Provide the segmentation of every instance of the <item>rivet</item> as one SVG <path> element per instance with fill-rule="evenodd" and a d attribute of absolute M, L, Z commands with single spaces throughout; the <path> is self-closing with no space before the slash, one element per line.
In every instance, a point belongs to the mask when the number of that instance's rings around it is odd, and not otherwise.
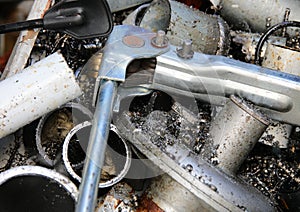
<path fill-rule="evenodd" d="M 166 34 L 163 30 L 159 30 L 156 34 L 156 35 L 153 39 L 152 37 L 151 44 L 155 47 L 160 48 L 164 48 L 168 46 L 168 37 L 167 39 Z"/>

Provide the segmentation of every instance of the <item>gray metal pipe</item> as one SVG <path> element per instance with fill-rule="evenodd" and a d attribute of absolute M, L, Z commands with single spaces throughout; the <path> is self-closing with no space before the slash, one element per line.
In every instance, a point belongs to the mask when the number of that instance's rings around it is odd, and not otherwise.
<path fill-rule="evenodd" d="M 74 102 L 70 102 L 55 110 L 45 115 L 41 118 L 36 129 L 36 133 L 35 137 L 36 141 L 36 145 L 39 155 L 40 162 L 41 162 L 47 166 L 53 167 L 57 162 L 57 153 L 59 149 L 56 149 L 56 147 L 60 147 L 64 140 L 64 135 L 66 136 L 72 128 L 75 125 L 84 121 L 89 121 L 94 117 L 91 111 L 82 105 Z M 60 136 L 55 135 L 60 133 Z M 57 132 L 61 131 L 61 133 Z"/>
<path fill-rule="evenodd" d="M 80 212 L 87 211 L 85 212 L 93 211 L 95 207 L 97 195 L 98 187 L 100 180 L 101 169 L 103 165 L 109 130 L 110 126 L 111 118 L 111 112 L 113 108 L 113 104 L 116 94 L 117 83 L 113 81 L 109 80 L 103 80 L 100 89 L 99 93 L 92 127 L 89 140 L 88 147 L 86 155 L 86 160 L 84 168 L 83 173 L 82 181 L 80 185 L 80 191 L 78 201 L 76 208 L 76 212 Z"/>
<path fill-rule="evenodd" d="M 300 12 L 299 14 L 300 6 L 300 0 L 259 0 L 261 1 L 253 0 L 224 0 L 220 2 L 221 9 L 221 14 L 223 18 L 237 29 L 249 31 L 250 30 L 256 32 L 261 32 L 265 31 L 268 27 L 283 21 L 286 9 L 288 8 L 291 10 L 289 20 L 298 21 L 300 20 Z"/>
<path fill-rule="evenodd" d="M 167 174 L 164 174 L 151 181 L 149 188 L 147 191 L 147 195 L 149 199 L 148 201 L 152 201 L 163 211 L 179 212 L 186 211 L 218 211 L 212 207 L 208 204 L 204 204 L 199 198 L 192 193 L 186 188 L 171 177 Z"/>
<path fill-rule="evenodd" d="M 255 109 L 245 102 L 235 96 L 231 96 L 230 99 L 218 115 L 212 122 L 210 131 L 213 141 L 213 145 L 216 149 L 216 156 L 217 166 L 226 173 L 231 175 L 235 175 L 237 171 L 248 155 L 262 134 L 266 129 L 269 124 L 268 120 L 264 116 L 259 113 L 255 111 Z"/>
<path fill-rule="evenodd" d="M 52 212 L 67 211 L 73 211 L 75 207 L 75 203 L 78 193 L 77 187 L 66 177 L 52 170 L 37 166 L 20 166 L 8 170 L 4 172 L 0 173 L 0 199 L 1 211 L 42 211 Z"/>
<path fill-rule="evenodd" d="M 150 2 L 152 0 L 107 0 L 107 2 L 109 5 L 111 12 L 116 12 L 130 8 L 140 5 L 144 3 Z"/>
<path fill-rule="evenodd" d="M 219 16 L 209 15 L 201 11 L 191 8 L 186 5 L 176 1 L 170 1 L 171 9 L 171 18 L 169 28 L 167 35 L 169 39 L 171 44 L 176 46 L 180 46 L 184 40 L 191 39 L 193 42 L 193 50 L 199 52 L 207 54 L 227 55 L 229 49 L 230 43 L 229 28 L 226 22 Z"/>
<path fill-rule="evenodd" d="M 117 130 L 115 126 L 111 124 L 110 129 L 108 140 L 108 146 L 107 150 L 112 152 L 110 159 L 114 161 L 109 164 L 103 167 L 103 171 L 109 172 L 110 175 L 116 175 L 110 179 L 102 180 L 99 184 L 99 188 L 103 188 L 112 186 L 120 181 L 124 178 L 128 171 L 130 167 L 131 161 L 131 150 L 124 139 L 120 137 Z M 63 146 L 63 161 L 68 173 L 76 180 L 81 183 L 82 177 L 76 173 L 75 169 L 72 165 L 71 159 L 70 155 L 76 155 L 76 159 L 83 153 L 79 152 L 84 150 L 81 145 L 81 149 L 76 148 L 76 144 L 72 140 L 76 134 L 78 140 L 80 145 L 80 140 L 84 139 L 88 139 L 83 131 L 90 128 L 92 124 L 88 120 L 82 123 L 75 126 L 68 134 L 65 139 Z M 124 150 L 121 155 L 113 148 L 119 148 Z M 110 174 L 110 169 L 114 169 L 115 167 L 115 172 Z M 118 166 L 122 167 L 122 169 L 116 167 Z M 122 154 L 125 152 L 124 157 Z M 69 147 L 73 146 L 73 148 Z"/>

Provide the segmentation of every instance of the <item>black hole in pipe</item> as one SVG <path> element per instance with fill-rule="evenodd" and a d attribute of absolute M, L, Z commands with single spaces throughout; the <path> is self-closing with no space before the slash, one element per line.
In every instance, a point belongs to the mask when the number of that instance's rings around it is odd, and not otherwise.
<path fill-rule="evenodd" d="M 19 176 L 10 179 L 2 184 L 0 187 L 0 210 L 3 212 L 14 212 L 18 211 L 31 212 L 59 212 L 63 211 L 66 212 L 70 211 L 70 212 L 74 211 L 75 207 L 74 201 L 71 195 L 60 185 L 56 182 L 50 179 L 43 176 Z"/>
<path fill-rule="evenodd" d="M 104 177 L 102 174 L 101 181 L 102 183 L 114 177 L 120 173 L 124 167 L 126 162 L 126 148 L 123 142 L 119 137 L 114 131 L 110 130 L 108 139 L 107 143 L 107 147 L 105 157 L 104 169 L 101 173 L 106 175 Z M 68 154 L 67 156 L 73 169 L 78 176 L 82 177 L 83 162 L 86 156 L 85 154 L 86 148 L 81 145 L 86 143 L 83 140 L 87 141 L 91 130 L 91 126 L 88 126 L 79 130 L 76 134 L 72 137 L 68 146 Z M 107 157 L 111 160 L 109 163 Z"/>

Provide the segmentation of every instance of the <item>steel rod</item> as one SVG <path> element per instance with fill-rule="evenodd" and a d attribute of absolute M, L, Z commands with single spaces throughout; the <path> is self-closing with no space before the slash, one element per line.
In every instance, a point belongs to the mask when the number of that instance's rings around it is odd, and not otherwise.
<path fill-rule="evenodd" d="M 92 128 L 90 134 L 85 163 L 82 180 L 79 190 L 79 195 L 78 202 L 76 208 L 76 212 L 90 211 L 94 211 L 97 196 L 98 186 L 100 179 L 101 169 L 103 165 L 108 136 L 110 127 L 112 109 L 116 93 L 117 83 L 113 81 L 109 80 L 103 80 L 101 83 L 96 106 Z"/>

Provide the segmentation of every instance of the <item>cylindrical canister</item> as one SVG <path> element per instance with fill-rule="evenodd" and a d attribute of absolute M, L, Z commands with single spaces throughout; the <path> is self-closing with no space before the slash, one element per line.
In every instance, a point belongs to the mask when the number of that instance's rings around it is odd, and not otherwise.
<path fill-rule="evenodd" d="M 226 173 L 231 175 L 235 175 L 237 171 L 255 145 L 258 140 L 269 124 L 269 121 L 253 107 L 249 104 L 243 100 L 235 96 L 231 96 L 230 99 L 218 115 L 212 122 L 210 132 L 213 140 L 213 144 L 216 151 L 217 162 L 217 166 Z"/>

